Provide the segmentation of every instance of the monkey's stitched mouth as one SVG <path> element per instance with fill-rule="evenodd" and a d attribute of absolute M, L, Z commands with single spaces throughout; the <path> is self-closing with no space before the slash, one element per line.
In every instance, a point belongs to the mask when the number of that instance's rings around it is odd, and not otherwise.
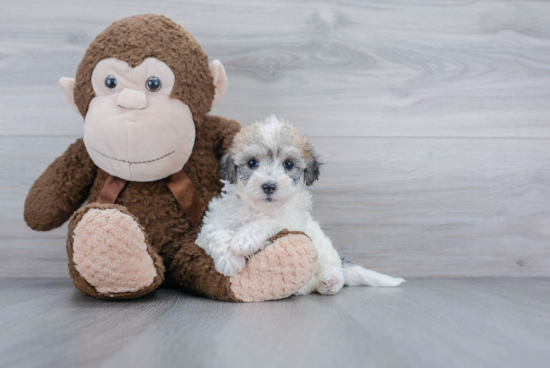
<path fill-rule="evenodd" d="M 105 157 L 110 159 L 125 163 L 134 164 L 141 164 L 148 163 L 160 160 L 174 153 L 176 152 L 174 151 L 173 151 L 162 156 L 158 158 L 150 160 L 144 161 L 135 162 L 124 160 L 118 159 L 107 155 L 99 151 L 93 147 L 92 147 L 96 152 Z"/>

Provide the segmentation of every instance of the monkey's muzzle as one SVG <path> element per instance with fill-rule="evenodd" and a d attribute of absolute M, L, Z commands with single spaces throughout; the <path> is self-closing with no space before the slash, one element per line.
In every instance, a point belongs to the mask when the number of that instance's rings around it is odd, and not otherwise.
<path fill-rule="evenodd" d="M 125 88 L 120 92 L 116 102 L 119 107 L 130 109 L 145 109 L 147 106 L 147 99 L 145 91 L 140 91 L 128 88 Z"/>

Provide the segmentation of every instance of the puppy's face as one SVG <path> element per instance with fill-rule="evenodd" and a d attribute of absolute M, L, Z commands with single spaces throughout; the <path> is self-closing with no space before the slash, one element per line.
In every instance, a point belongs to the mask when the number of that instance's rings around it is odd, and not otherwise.
<path fill-rule="evenodd" d="M 289 123 L 272 116 L 265 121 L 256 123 L 243 128 L 235 137 L 231 149 L 222 159 L 221 177 L 234 185 L 238 194 L 252 201 L 257 205 L 270 207 L 281 205 L 287 202 L 306 185 L 310 185 L 318 178 L 320 165 L 311 145 L 307 142 L 306 138 L 300 135 L 296 128 Z"/>

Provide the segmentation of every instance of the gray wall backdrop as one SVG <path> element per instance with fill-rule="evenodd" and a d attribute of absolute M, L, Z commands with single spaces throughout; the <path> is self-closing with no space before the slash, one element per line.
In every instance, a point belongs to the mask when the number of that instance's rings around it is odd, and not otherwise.
<path fill-rule="evenodd" d="M 68 277 L 65 250 L 66 226 L 47 233 L 32 232 L 23 221 L 23 203 L 29 187 L 54 158 L 83 133 L 82 118 L 72 111 L 56 81 L 62 76 L 73 76 L 90 41 L 112 22 L 130 15 L 145 13 L 165 14 L 189 30 L 212 59 L 220 59 L 225 65 L 230 81 L 226 96 L 212 113 L 237 120 L 245 125 L 272 113 L 288 118 L 308 136 L 326 163 L 319 182 L 314 186 L 314 213 L 342 255 L 377 270 L 403 276 L 546 276 L 550 274 L 550 3 L 539 1 L 265 1 L 118 1 L 2 0 L 0 10 L 0 276 Z"/>

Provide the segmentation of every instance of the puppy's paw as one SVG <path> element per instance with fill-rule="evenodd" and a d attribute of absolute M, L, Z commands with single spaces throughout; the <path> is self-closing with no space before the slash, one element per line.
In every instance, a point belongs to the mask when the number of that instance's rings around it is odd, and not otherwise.
<path fill-rule="evenodd" d="M 318 281 L 316 277 L 313 277 L 309 282 L 298 290 L 294 295 L 298 295 L 297 296 L 310 294 L 316 291 Z"/>
<path fill-rule="evenodd" d="M 230 245 L 230 250 L 232 254 L 236 256 L 243 257 L 251 256 L 263 247 L 263 243 L 257 241 L 255 234 L 251 234 L 247 231 L 238 231 L 231 240 Z"/>
<path fill-rule="evenodd" d="M 232 276 L 237 274 L 244 268 L 246 261 L 245 257 L 240 256 L 236 256 L 230 253 L 228 253 L 222 256 L 214 258 L 215 267 L 217 271 L 225 276 Z"/>
<path fill-rule="evenodd" d="M 331 295 L 335 294 L 343 287 L 345 279 L 342 270 L 335 270 L 330 272 L 326 272 L 318 276 L 317 284 L 316 286 L 317 290 L 320 294 L 327 295 Z"/>
<path fill-rule="evenodd" d="M 272 243 L 269 239 L 265 241 L 260 245 L 260 250 L 263 250 L 272 244 Z"/>

